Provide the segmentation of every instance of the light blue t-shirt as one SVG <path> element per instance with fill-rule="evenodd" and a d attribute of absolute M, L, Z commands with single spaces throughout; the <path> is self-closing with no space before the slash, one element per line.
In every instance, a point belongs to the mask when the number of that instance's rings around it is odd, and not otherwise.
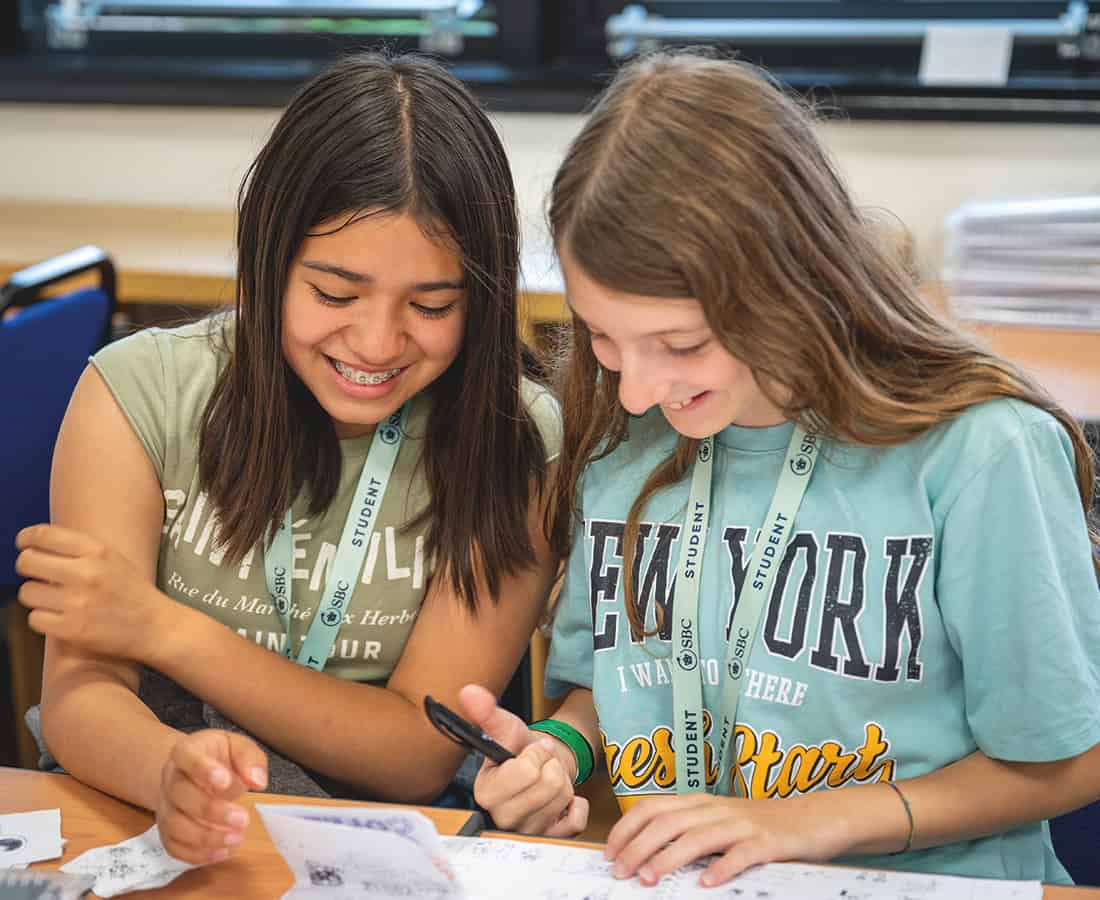
<path fill-rule="evenodd" d="M 1053 416 L 1019 401 L 997 400 L 978 407 L 900 447 L 872 448 L 826 444 L 806 492 L 748 663 L 734 740 L 734 776 L 752 797 L 784 797 L 811 790 L 910 778 L 937 770 L 977 750 L 1004 761 L 1050 761 L 1076 756 L 1100 742 L 1100 601 L 1068 437 Z M 634 643 L 622 602 L 622 524 L 645 479 L 675 445 L 676 436 L 656 409 L 632 423 L 628 440 L 587 470 L 582 485 L 583 525 L 576 537 L 555 622 L 546 685 L 552 696 L 579 685 L 593 690 L 612 785 L 623 809 L 640 796 L 675 792 L 670 665 L 671 601 L 689 478 L 655 495 L 644 512 L 637 586 L 648 629 L 656 628 L 656 607 L 664 607 L 664 634 Z M 708 780 L 719 778 L 714 758 L 727 624 L 749 554 L 771 499 L 793 425 L 726 429 L 716 436 L 712 505 L 701 579 L 699 623 Z M 871 866 L 977 876 L 1070 882 L 1052 850 L 1045 821 L 991 837 L 892 856 L 848 860 Z"/>

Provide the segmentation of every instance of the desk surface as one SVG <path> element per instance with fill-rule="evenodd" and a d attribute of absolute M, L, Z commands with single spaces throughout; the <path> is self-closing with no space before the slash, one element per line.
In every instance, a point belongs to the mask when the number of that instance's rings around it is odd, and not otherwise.
<path fill-rule="evenodd" d="M 60 807 L 62 836 L 68 839 L 62 858 L 32 866 L 38 869 L 55 869 L 92 847 L 114 843 L 141 833 L 151 825 L 153 816 L 86 786 L 70 777 L 0 767 L 0 813 L 18 812 Z M 127 897 L 168 900 L 185 897 L 231 896 L 243 900 L 265 900 L 280 896 L 292 885 L 291 873 L 270 841 L 258 815 L 253 812 L 243 845 L 231 859 L 218 865 L 186 872 L 169 885 L 154 891 L 136 892 Z M 468 823 L 471 814 L 462 811 L 410 806 L 432 819 L 441 834 L 459 834 Z M 243 804 L 250 808 L 255 802 L 284 803 L 306 802 L 333 806 L 364 805 L 339 801 L 247 794 Z M 1074 900 L 1100 896 L 1096 889 L 1044 886 L 1044 900 Z M 539 840 L 506 833 L 485 832 L 486 836 L 525 840 Z"/>
<path fill-rule="evenodd" d="M 68 840 L 62 858 L 33 865 L 33 869 L 55 869 L 91 848 L 115 843 L 144 832 L 154 823 L 152 815 L 86 786 L 69 776 L 50 774 L 0 767 L 0 812 L 9 813 L 51 808 L 60 808 L 62 836 Z M 134 892 L 126 897 L 164 900 L 185 897 L 235 897 L 241 900 L 267 900 L 281 896 L 293 883 L 291 872 L 271 842 L 258 814 L 252 810 L 244 842 L 237 853 L 224 863 L 186 872 L 169 885 L 154 891 Z M 471 819 L 469 811 L 409 806 L 428 816 L 441 834 L 459 834 Z M 333 806 L 366 805 L 332 800 L 307 799 L 248 793 L 240 802 L 250 810 L 255 803 L 306 803 Z"/>
<path fill-rule="evenodd" d="M 89 242 L 99 244 L 111 254 L 119 271 L 119 299 L 124 303 L 178 304 L 216 307 L 234 301 L 234 217 L 231 211 L 0 201 L 0 284 L 15 270 Z M 1075 416 L 1100 422 L 1100 331 L 1078 331 L 1002 325 L 968 325 L 998 352 L 1023 367 Z M 523 255 L 523 312 L 531 323 L 560 321 L 565 313 L 560 276 L 548 253 L 528 246 Z"/>

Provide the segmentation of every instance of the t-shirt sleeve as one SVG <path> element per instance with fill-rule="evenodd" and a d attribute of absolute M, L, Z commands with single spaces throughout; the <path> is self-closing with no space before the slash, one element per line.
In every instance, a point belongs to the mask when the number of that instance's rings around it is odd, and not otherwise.
<path fill-rule="evenodd" d="M 546 451 L 547 463 L 555 460 L 560 452 L 562 437 L 562 425 L 560 407 L 551 392 L 537 383 L 524 379 L 521 385 L 523 401 L 538 429 Z"/>
<path fill-rule="evenodd" d="M 940 541 L 936 591 L 950 641 L 962 660 L 967 718 L 979 748 L 990 757 L 1016 761 L 1051 761 L 1078 755 L 1100 742 L 1100 598 L 1084 516 L 1075 480 L 1073 448 L 1063 428 L 1051 418 L 1027 425 L 991 458 L 958 493 L 944 516 Z"/>
<path fill-rule="evenodd" d="M 566 568 L 565 578 L 555 614 L 546 673 L 546 694 L 552 697 L 560 696 L 575 687 L 591 688 L 593 680 L 593 652 L 592 619 L 587 577 L 588 565 L 582 525 L 577 531 Z"/>
<path fill-rule="evenodd" d="M 159 342 L 159 329 L 149 328 L 107 345 L 91 358 L 91 362 L 102 377 L 139 438 L 153 464 L 159 479 L 164 477 L 166 451 L 166 423 L 167 419 L 164 363 Z"/>

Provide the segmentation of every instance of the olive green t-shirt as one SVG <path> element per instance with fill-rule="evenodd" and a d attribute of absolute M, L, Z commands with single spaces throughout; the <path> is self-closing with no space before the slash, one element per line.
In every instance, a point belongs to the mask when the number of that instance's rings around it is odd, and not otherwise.
<path fill-rule="evenodd" d="M 107 346 L 91 359 L 135 430 L 157 473 L 166 503 L 160 545 L 156 585 L 170 597 L 207 614 L 249 640 L 277 652 L 289 638 L 296 653 L 312 623 L 373 435 L 339 442 L 344 463 L 336 499 L 320 517 L 307 516 L 308 497 L 299 497 L 293 505 L 294 549 L 289 637 L 271 602 L 266 582 L 263 547 L 255 547 L 238 563 L 229 565 L 220 546 L 217 513 L 198 483 L 198 428 L 223 360 L 226 318 L 215 317 L 175 329 L 149 328 Z M 424 392 L 413 400 L 407 431 L 379 512 L 365 561 L 324 671 L 347 680 L 379 682 L 388 679 L 401 654 L 422 603 L 432 567 L 424 551 L 426 526 L 407 530 L 402 527 L 425 508 L 429 494 L 420 460 L 431 400 Z M 523 399 L 538 426 L 550 459 L 557 456 L 560 443 L 560 418 L 556 402 L 546 390 L 526 380 L 522 384 Z"/>

